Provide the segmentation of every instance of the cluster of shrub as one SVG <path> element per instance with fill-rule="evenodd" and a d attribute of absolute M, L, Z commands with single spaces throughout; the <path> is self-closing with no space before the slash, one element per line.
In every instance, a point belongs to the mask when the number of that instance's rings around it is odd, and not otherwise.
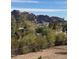
<path fill-rule="evenodd" d="M 11 21 L 12 19 L 11 26 L 12 24 L 11 29 L 12 30 L 11 37 L 11 49 L 12 55 L 25 54 L 25 53 L 34 52 L 44 49 L 55 46 L 60 45 L 66 45 L 67 43 L 67 34 L 66 36 L 67 32 L 66 34 L 67 28 L 67 26 L 65 20 L 64 22 L 62 21 L 63 22 L 59 21 L 56 21 L 52 23 L 52 22 L 47 25 L 41 23 L 41 25 L 38 23 L 34 22 L 36 21 L 31 20 L 33 21 L 30 20 L 34 18 L 31 18 L 32 15 L 28 16 L 28 13 L 24 12 L 20 12 L 19 14 L 21 15 L 18 15 L 18 12 L 14 12 L 16 13 L 12 14 Z"/>

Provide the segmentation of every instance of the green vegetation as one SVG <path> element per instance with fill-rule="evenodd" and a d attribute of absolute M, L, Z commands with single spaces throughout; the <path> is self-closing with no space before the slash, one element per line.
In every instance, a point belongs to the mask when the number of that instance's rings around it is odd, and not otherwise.
<path fill-rule="evenodd" d="M 13 12 L 12 10 L 11 25 L 12 25 L 11 28 L 12 32 L 11 33 L 11 43 L 12 55 L 24 54 L 26 53 L 39 51 L 39 50 L 55 46 L 56 45 L 66 45 L 67 43 L 67 36 L 66 38 L 67 34 L 66 36 L 67 32 L 66 34 L 67 28 L 67 24 L 65 23 L 68 23 L 64 20 L 60 21 L 62 20 L 59 21 L 59 19 L 60 19 L 62 18 L 57 19 L 59 18 L 57 16 L 55 23 L 54 21 L 52 22 L 53 21 L 49 22 L 51 21 L 47 22 L 39 23 L 39 22 L 35 20 L 35 19 L 38 17 L 33 14 L 29 14 L 28 12 L 21 12 L 14 10 Z M 48 20 L 52 19 L 50 18 L 50 16 Z M 37 58 L 40 59 L 41 59 L 41 57 Z M 47 15 L 46 17 L 48 17 Z"/>

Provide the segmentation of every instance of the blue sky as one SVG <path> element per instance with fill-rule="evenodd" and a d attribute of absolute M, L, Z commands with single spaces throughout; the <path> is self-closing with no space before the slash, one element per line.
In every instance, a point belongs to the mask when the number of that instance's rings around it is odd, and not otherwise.
<path fill-rule="evenodd" d="M 12 10 L 15 9 L 17 9 L 23 11 L 27 11 L 33 13 L 37 15 L 42 14 L 52 16 L 57 16 L 62 17 L 66 19 L 67 17 L 66 12 L 67 14 L 67 9 L 66 11 L 67 7 L 67 1 L 65 0 L 12 0 L 11 4 L 12 2 L 11 6 Z"/>

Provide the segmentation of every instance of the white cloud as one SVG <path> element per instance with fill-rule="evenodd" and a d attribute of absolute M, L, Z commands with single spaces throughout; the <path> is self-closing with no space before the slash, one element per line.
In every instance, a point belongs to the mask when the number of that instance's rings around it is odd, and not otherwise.
<path fill-rule="evenodd" d="M 67 10 L 65 9 L 44 9 L 32 8 L 12 8 L 12 10 L 18 10 L 22 11 L 35 12 L 63 12 Z"/>
<path fill-rule="evenodd" d="M 23 3 L 39 3 L 39 1 L 29 0 L 13 0 L 10 2 L 14 2 Z"/>

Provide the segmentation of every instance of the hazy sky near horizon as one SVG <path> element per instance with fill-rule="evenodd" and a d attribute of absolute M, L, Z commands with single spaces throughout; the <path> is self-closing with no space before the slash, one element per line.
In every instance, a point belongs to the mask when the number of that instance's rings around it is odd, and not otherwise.
<path fill-rule="evenodd" d="M 11 6 L 12 10 L 17 9 L 15 10 L 27 11 L 33 13 L 37 15 L 42 14 L 51 16 L 55 16 L 64 17 L 66 20 L 67 16 L 67 0 L 12 0 L 11 4 L 12 2 Z"/>

